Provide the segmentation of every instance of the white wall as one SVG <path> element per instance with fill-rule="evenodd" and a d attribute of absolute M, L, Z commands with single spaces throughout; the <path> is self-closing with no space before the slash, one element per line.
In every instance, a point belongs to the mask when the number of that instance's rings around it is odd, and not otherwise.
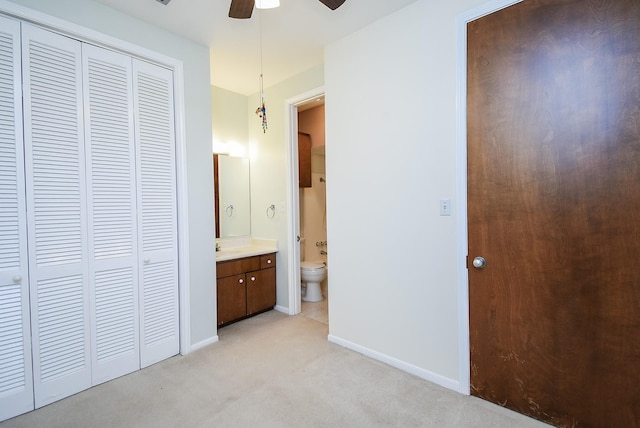
<path fill-rule="evenodd" d="M 216 334 L 215 287 L 215 261 L 213 209 L 213 195 L 211 117 L 211 103 L 209 87 L 209 52 L 208 48 L 179 37 L 90 0 L 15 0 L 11 2 L 99 32 L 182 61 L 184 69 L 184 90 L 186 150 L 188 197 L 190 303 L 191 323 L 190 337 L 192 345 L 215 340 Z"/>
<path fill-rule="evenodd" d="M 277 239 L 279 250 L 277 256 L 277 306 L 283 309 L 289 309 L 288 277 L 288 258 L 289 250 L 287 246 L 288 231 L 287 186 L 288 179 L 287 172 L 288 145 L 285 134 L 285 101 L 323 85 L 323 67 L 319 66 L 297 75 L 283 82 L 265 89 L 268 124 L 268 130 L 263 134 L 261 121 L 254 112 L 259 105 L 259 95 L 255 94 L 249 97 L 249 129 L 251 168 L 251 178 L 252 236 L 258 238 Z M 277 205 L 276 214 L 273 219 L 267 217 L 265 209 L 272 204 Z"/>
<path fill-rule="evenodd" d="M 456 51 L 457 47 L 456 16 L 487 1 L 481 0 L 460 0 L 453 2 L 419 1 L 327 47 L 325 52 L 326 132 L 328 231 L 331 253 L 329 275 L 330 336 L 334 341 L 365 350 L 401 364 L 424 377 L 431 378 L 456 389 L 460 379 L 459 356 L 457 253 L 456 206 L 452 217 L 439 216 L 439 198 L 456 199 Z"/>

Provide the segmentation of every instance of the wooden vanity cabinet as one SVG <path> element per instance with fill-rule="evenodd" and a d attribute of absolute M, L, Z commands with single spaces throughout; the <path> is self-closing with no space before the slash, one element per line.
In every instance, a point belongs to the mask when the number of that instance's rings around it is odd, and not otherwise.
<path fill-rule="evenodd" d="M 275 253 L 254 256 L 225 261 L 217 262 L 217 324 L 221 326 L 272 309 L 276 303 L 276 278 Z"/>

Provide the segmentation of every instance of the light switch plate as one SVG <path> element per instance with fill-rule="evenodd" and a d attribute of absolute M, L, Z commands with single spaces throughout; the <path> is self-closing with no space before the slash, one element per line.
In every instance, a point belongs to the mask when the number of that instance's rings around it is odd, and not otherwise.
<path fill-rule="evenodd" d="M 440 216 L 451 216 L 451 200 L 449 199 L 441 199 L 440 202 Z"/>

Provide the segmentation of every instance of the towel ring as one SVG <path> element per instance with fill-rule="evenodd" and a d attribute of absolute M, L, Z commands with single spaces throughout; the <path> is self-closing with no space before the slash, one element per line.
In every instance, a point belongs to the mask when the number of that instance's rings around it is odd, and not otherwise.
<path fill-rule="evenodd" d="M 234 206 L 232 205 L 230 205 L 226 207 L 225 211 L 228 217 L 232 217 L 234 209 Z"/>
<path fill-rule="evenodd" d="M 275 217 L 276 209 L 275 204 L 271 204 L 271 205 L 267 207 L 266 212 L 267 217 L 271 219 L 272 219 Z"/>

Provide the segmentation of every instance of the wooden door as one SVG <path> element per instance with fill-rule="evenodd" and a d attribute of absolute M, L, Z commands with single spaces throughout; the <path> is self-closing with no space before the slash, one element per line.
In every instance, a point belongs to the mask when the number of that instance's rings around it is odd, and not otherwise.
<path fill-rule="evenodd" d="M 640 249 L 640 33 L 640 3 L 636 0 L 594 1 L 566 0 L 529 0 L 468 24 L 468 206 L 471 379 L 472 394 L 559 426 L 610 427 L 640 427 L 640 271 L 637 260 Z M 479 255 L 486 259 L 485 269 L 472 268 L 472 260 Z"/>

